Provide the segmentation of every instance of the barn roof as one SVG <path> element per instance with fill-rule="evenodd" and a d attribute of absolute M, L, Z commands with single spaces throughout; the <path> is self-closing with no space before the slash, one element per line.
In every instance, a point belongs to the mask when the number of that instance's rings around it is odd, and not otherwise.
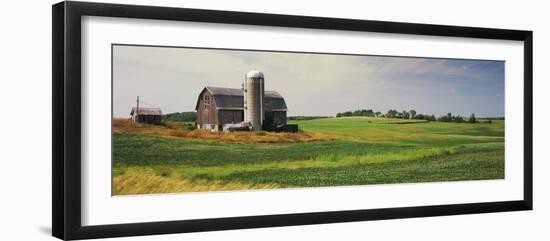
<path fill-rule="evenodd" d="M 216 87 L 205 87 L 211 94 L 215 96 L 218 95 L 238 96 L 244 97 L 243 96 L 243 90 L 241 89 L 230 88 Z"/>
<path fill-rule="evenodd" d="M 200 96 L 206 91 L 210 92 L 210 93 L 214 98 L 214 100 L 218 109 L 222 109 L 243 110 L 244 108 L 244 90 L 235 88 L 211 87 L 205 87 L 199 96 Z M 265 91 L 264 94 L 265 100 L 264 98 L 266 108 L 270 108 L 274 111 L 287 111 L 287 107 L 284 99 L 278 92 L 274 91 Z M 198 109 L 199 100 L 197 102 L 196 109 Z"/>
<path fill-rule="evenodd" d="M 162 115 L 162 112 L 160 108 L 149 108 L 141 107 L 140 106 L 138 115 Z M 136 111 L 136 107 L 133 107 L 131 111 L 130 115 L 133 115 Z"/>

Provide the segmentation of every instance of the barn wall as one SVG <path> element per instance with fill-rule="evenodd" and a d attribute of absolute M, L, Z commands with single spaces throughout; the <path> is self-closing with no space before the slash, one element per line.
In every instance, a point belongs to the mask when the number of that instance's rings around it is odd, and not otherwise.
<path fill-rule="evenodd" d="M 200 128 L 204 128 L 204 126 L 210 124 L 210 125 L 214 125 L 218 123 L 218 114 L 216 110 L 216 104 L 214 100 L 210 94 L 206 91 L 203 91 L 199 97 L 199 102 L 197 112 L 197 125 L 201 126 L 200 127 Z M 206 104 L 204 100 L 205 95 L 209 97 L 210 99 L 209 104 Z"/>
<path fill-rule="evenodd" d="M 273 111 L 274 122 L 276 123 L 283 124 L 287 125 L 287 112 L 285 111 Z"/>
<path fill-rule="evenodd" d="M 275 127 L 281 125 L 286 125 L 287 121 L 287 118 L 286 111 L 265 111 L 265 117 L 262 128 L 265 130 L 274 130 Z"/>
<path fill-rule="evenodd" d="M 139 122 L 144 123 L 159 124 L 161 121 L 161 116 L 159 115 L 138 115 L 137 120 Z"/>
<path fill-rule="evenodd" d="M 242 110 L 219 110 L 218 114 L 219 120 L 219 124 L 221 125 L 231 123 L 239 123 L 243 121 L 244 113 Z"/>

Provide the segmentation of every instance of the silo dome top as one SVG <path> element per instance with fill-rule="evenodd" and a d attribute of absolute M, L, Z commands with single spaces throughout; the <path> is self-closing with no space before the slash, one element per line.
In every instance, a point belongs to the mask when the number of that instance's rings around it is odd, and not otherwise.
<path fill-rule="evenodd" d="M 248 72 L 246 76 L 248 78 L 262 78 L 263 80 L 264 76 L 263 73 L 259 71 L 255 70 L 252 70 Z"/>

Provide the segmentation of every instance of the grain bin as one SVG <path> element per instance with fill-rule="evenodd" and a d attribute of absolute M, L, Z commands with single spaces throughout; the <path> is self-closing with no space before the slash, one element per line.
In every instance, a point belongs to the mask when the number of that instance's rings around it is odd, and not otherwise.
<path fill-rule="evenodd" d="M 255 70 L 253 70 L 248 72 L 245 78 L 244 89 L 244 108 L 245 122 L 250 122 L 253 131 L 257 131 L 261 130 L 264 118 L 264 111 L 263 107 L 264 95 L 264 76 L 262 72 Z"/>

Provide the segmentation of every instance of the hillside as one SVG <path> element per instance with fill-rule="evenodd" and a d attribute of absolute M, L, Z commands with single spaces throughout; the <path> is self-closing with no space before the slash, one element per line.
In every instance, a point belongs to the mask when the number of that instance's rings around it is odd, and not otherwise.
<path fill-rule="evenodd" d="M 504 179 L 504 121 L 471 124 L 465 123 L 436 122 L 370 117 L 346 117 L 293 121 L 289 123 L 298 124 L 302 131 L 312 136 L 329 136 L 334 138 L 321 141 L 303 141 L 287 139 L 283 142 L 271 143 L 251 141 L 257 138 L 273 138 L 275 133 L 213 133 L 215 138 L 209 138 L 210 134 L 205 134 L 205 139 L 199 136 L 171 135 L 172 131 L 162 127 L 126 127 L 113 135 L 113 181 L 115 194 L 162 193 L 277 188 L 403 183 L 435 182 L 465 180 Z M 253 139 L 247 139 L 249 134 Z"/>

